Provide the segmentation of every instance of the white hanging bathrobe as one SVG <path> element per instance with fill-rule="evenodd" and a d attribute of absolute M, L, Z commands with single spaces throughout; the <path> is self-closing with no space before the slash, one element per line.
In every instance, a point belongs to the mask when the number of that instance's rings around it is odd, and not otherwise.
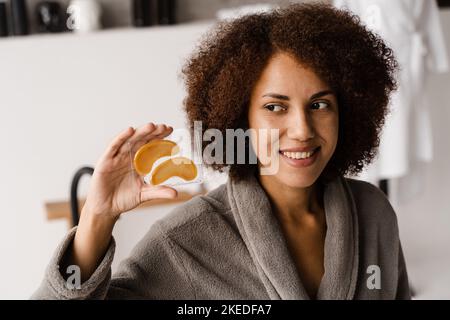
<path fill-rule="evenodd" d="M 391 189 L 400 203 L 415 196 L 421 191 L 424 180 L 424 171 L 419 168 L 433 160 L 433 152 L 431 122 L 425 90 L 426 86 L 427 76 L 430 72 L 439 73 L 447 72 L 449 68 L 444 40 L 440 22 L 438 8 L 435 0 L 334 0 L 334 5 L 339 8 L 346 8 L 361 17 L 361 21 L 373 31 L 380 35 L 393 50 L 401 69 L 398 76 L 399 88 L 392 96 L 390 106 L 390 113 L 387 118 L 381 137 L 378 157 L 357 178 L 377 184 L 380 179 L 392 179 L 396 182 L 390 186 L 396 189 Z"/>

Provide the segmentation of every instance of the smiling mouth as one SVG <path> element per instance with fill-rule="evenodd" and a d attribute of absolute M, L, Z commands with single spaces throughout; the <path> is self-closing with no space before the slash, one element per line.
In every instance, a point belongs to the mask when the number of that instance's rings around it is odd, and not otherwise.
<path fill-rule="evenodd" d="M 319 146 L 312 151 L 308 152 L 285 152 L 280 150 L 279 153 L 286 157 L 290 159 L 298 160 L 302 160 L 307 159 L 313 156 L 320 148 Z"/>

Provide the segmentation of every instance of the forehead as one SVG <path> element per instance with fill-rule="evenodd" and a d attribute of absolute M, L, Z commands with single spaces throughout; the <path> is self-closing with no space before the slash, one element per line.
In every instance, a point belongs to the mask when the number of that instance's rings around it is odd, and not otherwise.
<path fill-rule="evenodd" d="M 283 52 L 273 54 L 262 72 L 254 87 L 254 93 L 261 93 L 267 91 L 288 94 L 293 94 L 293 93 L 309 95 L 318 91 L 323 90 L 328 88 L 327 84 L 310 68 L 306 65 L 301 63 L 300 61 L 290 54 Z"/>

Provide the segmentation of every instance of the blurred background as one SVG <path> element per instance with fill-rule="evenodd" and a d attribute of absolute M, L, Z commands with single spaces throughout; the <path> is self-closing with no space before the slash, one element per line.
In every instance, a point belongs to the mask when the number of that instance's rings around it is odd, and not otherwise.
<path fill-rule="evenodd" d="M 0 299 L 27 299 L 39 285 L 48 262 L 57 245 L 72 224 L 70 205 L 70 186 L 75 173 L 82 166 L 93 166 L 105 147 L 116 134 L 128 126 L 138 126 L 147 122 L 166 123 L 176 128 L 187 127 L 181 105 L 185 93 L 180 74 L 181 66 L 202 36 L 218 20 L 254 10 L 266 10 L 269 6 L 284 5 L 292 1 L 232 0 L 98 0 L 66 0 L 50 1 L 28 0 L 0 0 L 0 143 L 3 148 L 0 164 L 4 171 L 0 179 Z M 416 188 L 405 195 L 405 172 L 388 174 L 379 169 L 382 165 L 370 169 L 359 177 L 378 185 L 387 193 L 398 216 L 401 237 L 410 279 L 416 299 L 450 299 L 450 183 L 450 125 L 450 75 L 447 64 L 450 41 L 450 9 L 448 1 L 416 0 L 421 5 L 410 15 L 416 17 L 425 14 L 427 20 L 415 33 L 422 33 L 422 54 L 426 67 L 414 92 L 428 99 L 417 107 L 428 112 L 419 114 L 417 123 L 430 129 L 425 131 L 413 129 L 426 146 L 418 154 L 428 153 L 419 166 L 409 165 L 408 173 L 420 173 Z M 117 246 L 113 271 L 154 222 L 172 210 L 179 203 L 162 202 L 140 208 L 122 216 L 114 230 Z M 334 1 L 337 6 L 354 6 L 354 11 L 364 9 L 369 24 L 384 17 L 408 19 L 406 6 L 400 11 L 382 11 L 386 3 L 404 3 L 410 0 L 370 1 L 369 11 L 356 5 L 359 1 Z M 207 172 L 203 184 L 184 187 L 182 201 L 225 182 L 226 176 Z M 87 175 L 80 180 L 78 193 L 81 200 L 86 193 L 90 179 Z M 395 135 L 405 129 L 393 123 L 388 131 Z M 421 2 L 431 2 L 435 5 L 424 9 Z M 411 80 L 414 73 L 404 77 Z"/>

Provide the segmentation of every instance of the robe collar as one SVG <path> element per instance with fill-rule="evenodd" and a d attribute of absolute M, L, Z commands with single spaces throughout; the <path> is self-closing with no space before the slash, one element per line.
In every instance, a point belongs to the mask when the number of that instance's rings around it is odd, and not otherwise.
<path fill-rule="evenodd" d="M 310 299 L 301 281 L 293 259 L 290 253 L 280 225 L 272 211 L 270 202 L 265 192 L 256 177 L 252 176 L 238 182 L 230 177 L 227 182 L 227 189 L 229 201 L 237 226 L 253 260 L 270 299 Z M 324 185 L 324 207 L 327 227 L 324 251 L 324 274 L 317 293 L 317 299 L 352 299 L 355 291 L 358 269 L 358 227 L 356 207 L 349 187 L 344 177 L 340 176 Z"/>

